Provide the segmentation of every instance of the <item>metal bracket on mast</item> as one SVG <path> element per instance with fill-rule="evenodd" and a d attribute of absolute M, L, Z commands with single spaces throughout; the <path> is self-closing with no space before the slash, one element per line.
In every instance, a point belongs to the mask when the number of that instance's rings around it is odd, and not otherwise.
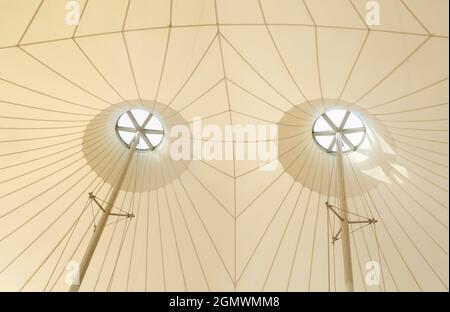
<path fill-rule="evenodd" d="M 351 233 L 353 233 L 357 231 L 362 229 L 364 227 L 371 224 L 375 224 L 379 221 L 373 218 L 368 218 L 361 216 L 357 215 L 347 211 L 348 214 L 356 216 L 364 220 L 348 220 L 348 225 L 355 224 L 362 224 L 362 226 L 350 232 Z M 342 223 L 345 219 L 339 214 L 337 210 L 343 210 L 340 208 L 332 205 L 328 202 L 325 203 L 325 204 L 328 210 L 329 209 Z M 342 228 L 341 227 L 336 234 L 332 233 L 332 243 L 333 245 L 334 243 L 342 237 L 338 236 L 342 233 Z"/>
<path fill-rule="evenodd" d="M 93 192 L 89 192 L 89 199 L 97 205 L 99 209 L 103 212 L 105 212 L 105 209 L 100 201 L 104 202 L 103 203 L 108 205 L 108 203 L 102 200 L 93 194 Z M 136 216 L 134 214 L 125 212 L 119 208 L 113 206 L 113 208 L 115 208 L 122 212 L 120 213 L 109 212 L 109 216 L 125 217 L 126 219 L 133 218 Z M 94 233 L 96 229 L 95 221 L 94 224 Z"/>
<path fill-rule="evenodd" d="M 89 198 L 94 202 L 95 202 L 100 209 L 104 212 L 105 212 L 105 210 L 102 205 L 98 200 L 98 196 L 97 198 L 91 191 L 89 194 Z M 110 212 L 109 215 L 112 216 L 120 216 L 124 217 L 131 218 L 135 217 L 135 215 L 131 213 L 131 214 L 126 212 L 120 213 L 114 213 Z M 119 211 L 123 211 L 121 209 L 114 207 L 115 208 L 121 210 Z"/>

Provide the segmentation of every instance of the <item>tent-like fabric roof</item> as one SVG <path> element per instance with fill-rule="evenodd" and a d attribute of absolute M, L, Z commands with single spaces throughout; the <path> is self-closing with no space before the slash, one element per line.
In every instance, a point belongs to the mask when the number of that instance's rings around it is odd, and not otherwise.
<path fill-rule="evenodd" d="M 150 153 L 136 153 L 115 206 L 134 213 L 135 218 L 110 217 L 80 290 L 143 291 L 185 290 L 290 291 L 344 291 L 341 242 L 331 243 L 331 235 L 339 227 L 324 202 L 336 203 L 335 157 L 322 151 L 313 141 L 311 131 L 316 117 L 336 106 L 355 110 L 366 124 L 368 134 L 360 149 L 344 156 L 349 212 L 379 221 L 361 229 L 352 226 L 352 255 L 356 291 L 448 291 L 448 44 L 448 0 L 379 0 L 381 24 L 366 26 L 367 0 L 0 0 L 0 290 L 66 291 L 66 264 L 72 260 L 80 261 L 101 211 L 89 201 L 88 193 L 93 191 L 99 199 L 106 199 L 118 175 L 126 150 L 113 129 L 118 115 L 131 108 L 145 107 L 159 116 L 166 128 L 178 124 L 191 125 L 195 117 L 201 117 L 203 125 L 278 125 L 278 165 L 274 171 L 258 170 L 260 163 L 250 159 L 174 161 L 169 154 L 168 144 Z M 375 287 L 365 283 L 371 260 L 381 264 L 381 284 Z M 78 2 L 81 14 L 80 25 L 71 25 L 65 20 Z"/>

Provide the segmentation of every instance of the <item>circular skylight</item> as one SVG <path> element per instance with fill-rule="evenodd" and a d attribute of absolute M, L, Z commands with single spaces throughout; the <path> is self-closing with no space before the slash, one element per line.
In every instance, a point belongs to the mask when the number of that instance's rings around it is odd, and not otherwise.
<path fill-rule="evenodd" d="M 321 115 L 315 122 L 313 128 L 313 137 L 316 143 L 322 148 L 328 152 L 333 153 L 337 153 L 337 137 L 340 133 L 342 140 L 342 152 L 348 152 L 356 150 L 360 144 L 364 141 L 366 133 L 365 125 L 359 117 L 350 111 L 342 109 L 335 109 L 327 112 Z"/>
<path fill-rule="evenodd" d="M 133 109 L 122 114 L 119 118 L 116 125 L 116 132 L 123 143 L 129 147 L 136 136 L 137 135 L 139 141 L 136 147 L 137 150 L 142 151 L 149 151 L 153 150 L 162 142 L 164 135 L 163 127 L 161 121 L 151 113 L 145 110 L 139 109 Z"/>

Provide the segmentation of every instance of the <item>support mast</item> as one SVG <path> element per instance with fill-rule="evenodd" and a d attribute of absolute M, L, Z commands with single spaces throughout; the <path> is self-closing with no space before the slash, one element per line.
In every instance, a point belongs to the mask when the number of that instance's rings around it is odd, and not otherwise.
<path fill-rule="evenodd" d="M 337 157 L 338 183 L 338 189 L 340 202 L 341 214 L 341 229 L 342 245 L 343 255 L 344 271 L 344 275 L 346 290 L 350 292 L 354 291 L 353 275 L 351 254 L 350 235 L 349 227 L 348 210 L 344 175 L 343 152 L 342 150 L 343 146 L 343 142 L 341 133 L 336 133 L 337 141 Z"/>
<path fill-rule="evenodd" d="M 79 281 L 78 285 L 71 285 L 69 292 L 78 292 L 87 270 L 89 266 L 91 260 L 106 224 L 109 217 L 113 208 L 126 175 L 134 154 L 136 150 L 137 145 L 139 141 L 140 134 L 138 132 L 130 144 L 129 151 L 121 172 L 117 182 L 113 187 L 113 189 L 109 197 L 106 201 L 104 209 L 102 214 L 100 218 L 95 231 L 92 236 L 88 246 L 80 264 L 79 271 Z"/>

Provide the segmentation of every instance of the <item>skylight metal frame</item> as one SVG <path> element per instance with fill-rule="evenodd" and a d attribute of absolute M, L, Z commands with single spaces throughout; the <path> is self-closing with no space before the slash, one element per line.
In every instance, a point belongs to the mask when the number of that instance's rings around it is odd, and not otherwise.
<path fill-rule="evenodd" d="M 148 113 L 148 115 L 142 124 L 140 126 L 132 112 L 132 110 L 129 110 L 123 113 L 117 118 L 115 126 L 115 131 L 119 141 L 123 144 L 128 148 L 130 148 L 132 141 L 128 144 L 121 136 L 119 131 L 128 132 L 135 134 L 138 133 L 138 145 L 142 138 L 146 144 L 149 148 L 148 149 L 136 148 L 136 152 L 147 152 L 155 150 L 159 146 L 160 146 L 164 139 L 164 126 L 161 120 L 151 112 L 144 109 L 138 109 Z M 161 125 L 163 129 L 146 129 L 147 126 L 152 118 L 155 117 Z M 119 122 L 125 114 L 129 117 L 134 127 L 127 127 L 119 126 Z M 159 143 L 155 145 L 152 144 L 146 134 L 154 134 L 163 135 Z"/>
<path fill-rule="evenodd" d="M 316 144 L 323 150 L 328 153 L 332 154 L 336 154 L 338 152 L 333 150 L 337 143 L 337 135 L 340 133 L 342 137 L 342 141 L 350 148 L 342 153 L 347 153 L 352 152 L 357 150 L 359 146 L 363 143 L 366 138 L 367 131 L 364 123 L 358 115 L 351 111 L 345 109 L 345 114 L 341 121 L 339 125 L 335 124 L 328 115 L 332 110 L 331 110 L 324 113 L 317 118 L 314 123 L 312 129 L 312 136 Z M 362 127 L 352 128 L 346 128 L 346 124 L 351 114 L 358 118 L 362 125 Z M 332 130 L 315 131 L 316 125 L 320 118 L 323 118 L 328 125 Z M 316 139 L 321 136 L 333 136 L 332 141 L 327 148 Z M 362 133 L 363 135 L 359 143 L 353 142 L 345 135 L 353 133 Z"/>

